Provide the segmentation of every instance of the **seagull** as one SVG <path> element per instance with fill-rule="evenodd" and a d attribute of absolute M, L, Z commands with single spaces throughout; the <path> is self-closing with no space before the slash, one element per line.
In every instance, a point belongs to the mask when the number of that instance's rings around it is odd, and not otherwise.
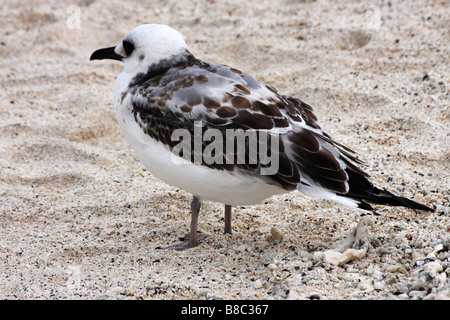
<path fill-rule="evenodd" d="M 163 249 L 183 250 L 196 247 L 207 235 L 197 230 L 198 218 L 202 201 L 207 200 L 224 204 L 225 221 L 224 234 L 231 234 L 232 206 L 258 204 L 268 197 L 294 191 L 298 191 L 313 198 L 329 200 L 367 212 L 376 212 L 371 204 L 398 206 L 429 211 L 434 209 L 397 195 L 369 181 L 369 175 L 360 168 L 362 162 L 351 149 L 336 141 L 319 126 L 312 107 L 296 97 L 285 95 L 271 85 L 259 81 L 250 75 L 230 66 L 197 59 L 190 51 L 181 33 L 168 26 L 159 24 L 143 24 L 131 30 L 118 45 L 97 50 L 91 54 L 90 60 L 112 59 L 124 62 L 124 68 L 117 78 L 114 87 L 114 105 L 116 117 L 124 137 L 134 151 L 137 157 L 153 175 L 168 184 L 182 189 L 192 194 L 190 230 L 182 242 Z M 261 157 L 247 157 L 251 150 L 249 141 L 245 140 L 240 151 L 246 159 L 237 162 L 239 154 L 236 147 L 230 151 L 232 161 L 211 161 L 195 158 L 212 144 L 220 145 L 220 139 L 202 139 L 200 148 L 191 152 L 173 152 L 180 144 L 172 135 L 179 130 L 192 134 L 198 129 L 204 135 L 209 130 L 225 134 L 232 131 L 265 133 L 271 142 L 269 152 L 277 162 L 276 170 L 269 171 L 270 164 Z M 223 160 L 229 153 L 220 155 L 217 160 Z"/>

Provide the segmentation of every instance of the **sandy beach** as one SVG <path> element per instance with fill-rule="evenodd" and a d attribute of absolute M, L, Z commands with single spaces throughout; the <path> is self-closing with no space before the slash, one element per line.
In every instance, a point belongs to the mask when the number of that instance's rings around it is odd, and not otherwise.
<path fill-rule="evenodd" d="M 436 299 L 450 299 L 450 110 L 450 39 L 447 1 L 269 1 L 125 1 L 15 1 L 5 0 L 0 9 L 1 32 L 0 47 L 0 299 Z M 379 207 L 375 216 L 331 202 L 311 199 L 297 192 L 274 196 L 258 205 L 233 208 L 233 235 L 223 235 L 223 204 L 204 201 L 199 220 L 199 230 L 211 234 L 199 247 L 181 252 L 157 249 L 176 243 L 189 229 L 191 195 L 152 176 L 136 158 L 121 133 L 113 111 L 113 85 L 124 65 L 116 61 L 88 61 L 93 50 L 118 44 L 128 31 L 143 23 L 163 23 L 180 31 L 195 57 L 236 67 L 271 85 L 312 105 L 324 131 L 357 152 L 373 182 L 398 194 L 433 207 L 436 212 L 426 213 L 395 207 Z"/>

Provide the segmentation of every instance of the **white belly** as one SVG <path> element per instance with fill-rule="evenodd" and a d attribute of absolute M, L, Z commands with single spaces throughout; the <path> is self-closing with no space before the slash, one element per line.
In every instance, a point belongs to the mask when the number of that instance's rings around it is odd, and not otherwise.
<path fill-rule="evenodd" d="M 137 157 L 153 175 L 170 185 L 181 188 L 203 199 L 231 205 L 245 205 L 256 204 L 273 195 L 283 193 L 287 191 L 277 186 L 267 184 L 260 178 L 229 171 L 211 169 L 201 165 L 194 164 L 174 154 L 165 146 L 144 133 L 134 119 L 128 97 L 120 105 L 121 94 L 116 94 L 118 91 L 116 87 L 115 92 L 115 108 L 117 119 L 124 136 L 134 151 Z"/>

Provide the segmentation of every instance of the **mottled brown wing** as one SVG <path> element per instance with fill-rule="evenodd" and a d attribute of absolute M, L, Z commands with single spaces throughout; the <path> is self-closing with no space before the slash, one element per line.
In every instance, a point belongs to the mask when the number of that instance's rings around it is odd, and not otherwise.
<path fill-rule="evenodd" d="M 313 108 L 308 104 L 296 98 L 287 96 L 282 96 L 281 108 L 286 111 L 287 116 L 294 124 L 291 131 L 284 136 L 285 143 L 288 147 L 287 153 L 291 159 L 300 170 L 303 184 L 310 185 L 317 185 L 322 188 L 331 191 L 344 194 L 349 190 L 347 169 L 349 169 L 365 176 L 368 175 L 355 165 L 363 163 L 356 157 L 354 151 L 334 141 L 328 134 L 323 131 L 317 123 L 317 118 L 313 112 Z"/>
<path fill-rule="evenodd" d="M 270 133 L 270 139 L 278 139 L 278 150 L 269 150 L 277 155 L 279 160 L 279 171 L 274 175 L 262 177 L 289 190 L 296 188 L 299 183 L 307 184 L 315 184 L 332 191 L 344 193 L 348 190 L 346 168 L 352 158 L 351 150 L 335 143 L 319 127 L 311 106 L 298 99 L 280 95 L 276 89 L 266 84 L 257 81 L 249 75 L 229 67 L 198 60 L 188 66 L 173 68 L 142 86 L 132 99 L 133 109 L 136 119 L 146 133 L 165 144 L 171 149 L 179 142 L 171 140 L 171 135 L 177 128 L 184 128 L 194 135 L 194 124 L 201 123 L 202 133 L 209 129 L 214 129 L 226 134 L 227 130 L 255 130 Z M 237 169 L 257 175 L 265 165 L 261 161 L 240 163 L 236 163 L 238 156 L 236 148 L 232 156 L 235 162 L 229 165 L 225 159 L 220 163 L 200 163 L 219 170 L 233 170 Z M 202 141 L 202 152 L 213 142 Z M 245 151 L 246 160 L 250 154 L 249 144 L 246 142 Z M 192 162 L 195 155 L 191 152 Z M 194 140 L 191 144 L 194 151 Z"/>

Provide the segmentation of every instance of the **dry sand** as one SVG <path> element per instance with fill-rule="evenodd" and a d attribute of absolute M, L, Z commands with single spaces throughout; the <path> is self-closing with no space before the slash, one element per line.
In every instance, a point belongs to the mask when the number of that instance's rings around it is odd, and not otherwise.
<path fill-rule="evenodd" d="M 144 1 L 82 1 L 1 1 L 0 84 L 0 299 L 225 299 L 449 299 L 450 254 L 449 191 L 449 22 L 447 1 L 359 1 Z M 153 178 L 136 159 L 118 129 L 112 106 L 113 84 L 123 65 L 114 61 L 90 62 L 88 57 L 96 49 L 117 44 L 125 33 L 141 23 L 164 23 L 182 31 L 192 52 L 199 58 L 231 65 L 313 105 L 322 128 L 341 142 L 357 151 L 375 182 L 395 192 L 437 208 L 435 213 L 418 213 L 402 208 L 379 208 L 380 216 L 372 216 L 362 240 L 363 252 L 347 262 L 335 263 L 324 254 L 349 236 L 363 216 L 361 212 L 328 202 L 313 200 L 297 192 L 270 198 L 261 205 L 234 208 L 233 235 L 223 235 L 223 205 L 205 201 L 198 228 L 212 235 L 197 248 L 180 253 L 156 249 L 173 243 L 188 230 L 191 195 Z M 379 7 L 381 20 L 375 19 Z"/>

